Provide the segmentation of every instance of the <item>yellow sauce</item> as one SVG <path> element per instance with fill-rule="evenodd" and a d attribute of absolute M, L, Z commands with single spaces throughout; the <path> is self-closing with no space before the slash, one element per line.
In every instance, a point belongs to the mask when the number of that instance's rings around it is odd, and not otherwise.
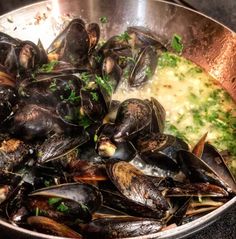
<path fill-rule="evenodd" d="M 159 60 L 157 69 L 154 75 L 150 81 L 142 87 L 137 89 L 133 88 L 128 88 L 126 83 L 120 86 L 113 98 L 121 101 L 130 98 L 146 98 L 155 97 L 162 104 L 166 111 L 166 132 L 180 137 L 186 140 L 192 146 L 208 131 L 207 140 L 220 150 L 227 150 L 234 156 L 230 158 L 236 158 L 235 142 L 236 138 L 236 109 L 235 104 L 229 96 L 216 82 L 212 77 L 193 63 L 179 56 L 168 53 L 163 53 Z M 236 168 L 236 160 L 232 160 L 231 165 Z"/>

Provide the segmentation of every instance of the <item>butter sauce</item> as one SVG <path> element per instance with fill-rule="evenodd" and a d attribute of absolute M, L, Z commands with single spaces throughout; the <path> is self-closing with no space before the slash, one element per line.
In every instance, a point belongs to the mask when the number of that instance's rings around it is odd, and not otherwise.
<path fill-rule="evenodd" d="M 118 87 L 118 91 L 114 94 L 113 99 L 122 101 L 128 98 L 147 98 L 154 97 L 162 104 L 166 111 L 166 130 L 165 132 L 182 138 L 192 146 L 208 131 L 207 140 L 220 150 L 230 154 L 229 163 L 236 176 L 236 149 L 235 145 L 236 139 L 236 105 L 230 97 L 211 76 L 192 62 L 180 56 L 170 53 L 162 53 L 158 61 L 158 66 L 154 75 L 150 81 L 142 87 L 137 89 L 128 87 L 125 81 Z"/>

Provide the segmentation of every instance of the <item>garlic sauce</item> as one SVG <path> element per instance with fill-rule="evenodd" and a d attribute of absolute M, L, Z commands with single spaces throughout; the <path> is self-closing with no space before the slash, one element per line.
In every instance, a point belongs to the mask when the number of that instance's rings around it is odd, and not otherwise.
<path fill-rule="evenodd" d="M 122 101 L 128 98 L 146 98 L 155 97 L 162 104 L 166 111 L 166 121 L 165 132 L 182 138 L 192 146 L 197 143 L 201 136 L 208 132 L 207 140 L 221 151 L 230 152 L 230 153 L 230 165 L 236 175 L 236 149 L 235 145 L 236 135 L 236 105 L 227 93 L 219 85 L 216 81 L 203 70 L 193 63 L 182 57 L 169 53 L 162 53 L 158 61 L 158 66 L 154 75 L 150 81 L 140 88 L 128 88 L 125 83 L 122 84 L 112 98 Z"/>

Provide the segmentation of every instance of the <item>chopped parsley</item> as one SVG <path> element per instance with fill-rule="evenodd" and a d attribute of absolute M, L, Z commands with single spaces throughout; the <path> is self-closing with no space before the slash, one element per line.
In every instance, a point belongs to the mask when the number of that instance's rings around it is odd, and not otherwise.
<path fill-rule="evenodd" d="M 176 56 L 170 53 L 166 52 L 165 52 L 159 57 L 158 62 L 158 66 L 162 68 L 165 67 L 176 67 L 179 60 Z"/>
<path fill-rule="evenodd" d="M 36 207 L 35 214 L 37 216 L 39 216 L 39 209 L 40 208 Z"/>
<path fill-rule="evenodd" d="M 97 102 L 99 99 L 98 93 L 96 92 L 90 92 L 91 96 L 92 96 L 92 100 Z"/>
<path fill-rule="evenodd" d="M 97 142 L 98 138 L 98 135 L 96 133 L 94 136 L 94 142 Z"/>
<path fill-rule="evenodd" d="M 184 47 L 182 41 L 182 37 L 180 35 L 176 34 L 174 34 L 173 38 L 172 36 L 171 46 L 174 51 L 181 54 L 183 50 Z"/>
<path fill-rule="evenodd" d="M 62 212 L 64 213 L 69 211 L 69 207 L 64 204 L 64 202 L 61 202 L 59 206 L 57 206 L 57 211 Z"/>
<path fill-rule="evenodd" d="M 175 136 L 182 139 L 187 142 L 188 142 L 188 140 L 184 133 L 185 132 L 182 132 L 173 124 L 168 121 L 166 121 L 166 132 L 174 134 Z"/>
<path fill-rule="evenodd" d="M 191 102 L 196 104 L 198 102 L 198 98 L 197 95 L 192 92 L 191 91 L 188 97 L 188 100 Z"/>
<path fill-rule="evenodd" d="M 75 103 L 79 101 L 80 100 L 80 96 L 76 95 L 76 92 L 73 90 L 72 89 L 68 98 L 65 100 L 71 103 Z"/>
<path fill-rule="evenodd" d="M 103 77 L 103 78 L 99 76 L 96 75 L 95 77 L 95 81 L 97 84 L 98 85 L 104 89 L 109 95 L 112 95 L 113 90 L 111 85 L 108 81 L 108 77 Z"/>
<path fill-rule="evenodd" d="M 70 122 L 73 121 L 73 117 L 70 115 L 65 115 L 64 118 L 65 120 Z"/>
<path fill-rule="evenodd" d="M 88 128 L 91 124 L 92 123 L 90 119 L 86 116 L 80 116 L 79 123 L 79 125 L 83 127 L 84 129 Z"/>
<path fill-rule="evenodd" d="M 44 180 L 44 184 L 47 188 L 48 187 L 51 185 L 51 182 L 48 180 Z"/>
<path fill-rule="evenodd" d="M 107 23 L 108 22 L 108 18 L 105 16 L 103 16 L 99 18 L 99 21 L 103 24 Z"/>
<path fill-rule="evenodd" d="M 50 83 L 49 87 L 50 91 L 55 92 L 57 89 L 56 79 L 55 79 Z"/>
<path fill-rule="evenodd" d="M 118 36 L 118 40 L 123 41 L 127 41 L 131 39 L 131 38 L 127 31 L 125 31 L 125 32 L 119 35 Z"/>
<path fill-rule="evenodd" d="M 145 69 L 145 74 L 149 79 L 152 75 L 152 72 L 150 67 L 148 65 Z"/>
<path fill-rule="evenodd" d="M 35 215 L 38 216 L 42 215 L 43 216 L 47 216 L 48 214 L 48 212 L 39 208 L 40 207 L 36 207 L 35 211 Z"/>
<path fill-rule="evenodd" d="M 51 205 L 53 205 L 61 201 L 63 199 L 59 198 L 49 198 L 48 200 L 48 204 Z"/>
<path fill-rule="evenodd" d="M 57 61 L 52 61 L 47 64 L 44 64 L 40 67 L 38 71 L 41 72 L 48 73 L 52 72 L 56 65 L 58 65 L 59 62 Z"/>
<path fill-rule="evenodd" d="M 88 83 L 88 82 L 90 79 L 90 73 L 86 72 L 84 72 L 80 74 L 80 78 L 83 82 Z"/>

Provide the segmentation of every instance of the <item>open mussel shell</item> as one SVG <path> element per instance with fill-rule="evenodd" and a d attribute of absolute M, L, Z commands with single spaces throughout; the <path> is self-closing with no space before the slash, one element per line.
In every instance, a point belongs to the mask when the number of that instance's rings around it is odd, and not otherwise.
<path fill-rule="evenodd" d="M 73 99 L 77 99 L 79 95 L 80 90 L 83 85 L 82 81 L 74 75 L 69 74 L 65 75 L 56 75 L 47 73 L 43 75 L 38 75 L 34 80 L 30 78 L 25 80 L 20 83 L 18 90 L 19 94 L 25 101 L 40 105 L 44 105 L 46 107 L 50 107 L 48 106 L 55 107 L 61 101 L 70 99 L 71 94 L 73 94 Z"/>
<path fill-rule="evenodd" d="M 102 71 L 103 77 L 107 77 L 109 79 L 109 83 L 110 83 L 114 92 L 115 92 L 121 80 L 122 74 L 122 70 L 118 64 L 117 63 L 114 57 L 110 56 L 108 56 L 104 58 L 103 62 Z"/>
<path fill-rule="evenodd" d="M 59 103 L 58 103 L 56 107 L 56 112 L 58 116 L 59 116 L 62 121 L 69 125 L 75 125 L 73 126 L 79 125 L 80 109 L 80 104 L 75 104 L 64 101 L 63 101 Z"/>
<path fill-rule="evenodd" d="M 90 25 L 89 23 L 87 27 L 87 31 L 89 38 L 89 52 L 91 52 L 96 46 L 99 40 L 100 36 L 100 28 L 98 24 L 96 23 L 90 23 Z"/>
<path fill-rule="evenodd" d="M 0 151 L 0 169 L 2 170 L 11 171 L 16 167 L 23 163 L 26 158 L 30 153 L 30 147 L 27 145 L 22 141 L 18 139 L 16 139 L 12 138 L 14 139 L 4 140 L 5 141 L 1 142 Z"/>
<path fill-rule="evenodd" d="M 132 136 L 136 133 L 140 131 L 150 124 L 151 120 L 151 109 L 148 103 L 147 104 L 144 100 L 133 98 L 129 98 L 131 99 L 126 100 L 120 104 L 115 122 L 116 126 L 115 132 L 113 137 L 114 141 L 119 142 L 121 142 Z"/>
<path fill-rule="evenodd" d="M 10 193 L 11 189 L 11 186 L 9 185 L 1 185 L 0 188 L 0 204 L 4 202 L 7 198 Z"/>
<path fill-rule="evenodd" d="M 46 53 L 41 43 L 37 47 L 37 45 L 30 41 L 22 41 L 19 47 L 20 48 L 19 57 L 18 55 L 19 66 L 27 71 L 32 70 L 33 70 L 38 66 L 44 64 L 46 64 L 48 60 L 47 57 Z"/>
<path fill-rule="evenodd" d="M 29 183 L 21 181 L 14 189 L 13 193 L 7 201 L 5 210 L 8 217 L 12 222 L 18 225 L 26 223 L 25 222 L 27 217 L 30 214 L 26 207 L 27 203 L 27 196 L 33 189 L 33 185 Z"/>
<path fill-rule="evenodd" d="M 28 217 L 27 222 L 30 225 L 38 231 L 44 233 L 49 233 L 47 234 L 58 236 L 72 238 L 81 239 L 83 238 L 79 233 L 74 231 L 70 228 L 65 225 L 59 223 L 49 218 L 41 216 L 30 216 L 32 217 Z"/>
<path fill-rule="evenodd" d="M 100 181 L 104 181 L 108 180 L 108 177 L 106 173 L 105 166 L 104 164 L 100 163 L 90 162 L 86 160 L 77 160 L 73 162 L 69 165 L 71 173 L 68 175 L 71 177 L 73 177 L 74 181 L 84 181 L 82 182 L 91 181 L 96 181 L 94 182 Z"/>
<path fill-rule="evenodd" d="M 105 56 L 113 55 L 122 56 L 132 56 L 132 54 L 130 48 L 131 48 L 127 41 L 124 39 L 122 39 L 118 36 L 113 36 L 107 40 L 101 47 L 99 50 L 100 53 Z"/>
<path fill-rule="evenodd" d="M 87 59 L 88 59 L 88 53 L 90 45 L 90 41 L 88 33 L 86 30 L 84 25 L 77 21 L 72 21 L 66 33 L 65 38 L 63 43 L 63 47 L 60 52 L 59 60 L 62 60 L 71 63 L 71 64 L 76 66 L 80 66 L 85 64 Z"/>
<path fill-rule="evenodd" d="M 231 173 L 226 164 L 223 157 L 221 155 L 217 150 L 215 147 L 208 143 L 205 143 L 203 152 L 202 156 L 202 160 L 208 165 L 212 168 L 219 178 L 221 179 L 230 187 L 234 194 L 236 194 L 236 181 L 234 177 Z"/>
<path fill-rule="evenodd" d="M 63 184 L 49 187 L 40 189 L 31 193 L 29 196 L 33 199 L 41 198 L 43 197 L 47 199 L 52 198 L 50 199 L 56 198 L 62 200 L 63 203 L 67 205 L 68 209 L 70 209 L 70 204 L 74 209 L 75 205 L 76 204 L 79 209 L 77 209 L 78 213 L 77 217 L 82 218 L 88 214 L 88 213 L 92 213 L 98 209 L 99 209 L 102 203 L 102 196 L 99 190 L 95 187 L 89 184 L 81 183 L 65 183 L 67 184 Z"/>
<path fill-rule="evenodd" d="M 158 189 L 148 177 L 135 167 L 129 163 L 122 161 L 118 161 L 114 159 L 109 161 L 106 163 L 107 173 L 113 183 L 120 192 L 123 195 L 129 199 L 139 203 L 146 206 L 150 208 L 162 217 L 165 213 L 169 206 L 165 198 L 163 197 Z"/>
<path fill-rule="evenodd" d="M 66 27 L 54 40 L 48 48 L 47 51 L 47 53 L 55 52 L 59 53 L 64 44 L 65 38 L 69 29 L 70 28 L 72 24 L 79 24 L 84 27 L 85 27 L 85 22 L 81 19 L 77 18 L 70 21 L 70 22 Z"/>
<path fill-rule="evenodd" d="M 228 185 L 227 181 L 225 181 L 219 176 L 217 174 L 210 166 L 201 159 L 196 156 L 190 152 L 185 150 L 180 150 L 178 153 L 178 160 L 182 170 L 187 176 L 189 178 L 191 182 L 208 182 L 208 183 L 217 185 L 226 189 L 227 189 L 228 192 L 232 192 L 232 188 Z"/>
<path fill-rule="evenodd" d="M 114 191 L 107 189 L 109 190 L 101 190 L 101 192 L 103 196 L 103 205 L 108 206 L 106 207 L 112 208 L 131 216 L 150 218 L 152 218 L 161 219 L 161 215 L 155 211 L 145 205 L 139 203 L 124 196 L 120 193 L 118 191 Z"/>
<path fill-rule="evenodd" d="M 163 133 L 165 125 L 165 120 L 166 114 L 165 110 L 162 105 L 158 102 L 158 100 L 153 97 L 151 97 L 150 102 L 152 110 L 152 119 L 150 127 L 150 131 L 156 133 Z"/>
<path fill-rule="evenodd" d="M 45 142 L 40 145 L 37 152 L 38 158 L 37 160 L 39 164 L 45 163 L 49 161 L 57 159 L 67 154 L 76 148 L 85 143 L 89 140 L 89 136 L 85 133 L 83 129 L 82 128 L 79 132 L 78 130 L 78 136 L 77 134 L 70 136 L 62 134 L 58 135 L 54 135 L 51 137 L 45 140 Z"/>
<path fill-rule="evenodd" d="M 120 217 L 118 216 L 113 218 L 106 218 L 98 219 L 94 220 L 88 224 L 84 225 L 80 224 L 80 229 L 83 235 L 84 235 L 88 238 L 101 239 L 114 238 L 122 238 L 133 237 L 138 236 L 138 237 L 146 235 L 160 231 L 162 227 L 162 225 L 159 220 L 142 218 L 131 217 L 127 216 L 127 217 L 122 216 Z"/>
<path fill-rule="evenodd" d="M 180 198 L 177 202 L 176 201 L 177 207 L 176 211 L 173 212 L 167 220 L 167 224 L 169 225 L 173 224 L 177 225 L 181 225 L 182 222 L 184 217 L 185 216 L 188 209 L 190 203 L 192 199 L 192 197 L 188 197 L 184 198 Z"/>
<path fill-rule="evenodd" d="M 23 138 L 29 140 L 29 139 L 38 138 L 42 138 L 48 135 L 52 132 L 57 133 L 62 133 L 64 129 L 63 130 L 61 126 L 63 122 L 61 121 L 52 108 L 46 108 L 36 104 L 23 104 L 17 111 L 14 116 L 13 119 L 13 125 L 11 131 L 13 134 L 18 135 Z"/>
<path fill-rule="evenodd" d="M 180 149 L 188 149 L 188 145 L 182 140 L 178 138 L 171 135 L 156 133 L 150 133 L 146 135 L 138 137 L 138 138 L 135 144 L 136 147 L 141 156 L 142 160 L 149 164 L 157 167 L 163 170 L 159 176 L 169 176 L 167 174 L 172 172 L 172 176 L 180 171 L 180 168 L 176 161 L 177 153 Z M 162 174 L 166 172 L 166 175 Z"/>
<path fill-rule="evenodd" d="M 228 192 L 221 187 L 212 184 L 206 183 L 198 183 L 188 184 L 178 183 L 177 185 L 173 187 L 168 187 L 170 188 L 166 189 L 165 194 L 166 197 L 187 197 L 191 196 L 200 197 L 198 196 L 205 197 L 226 197 L 228 196 Z"/>
<path fill-rule="evenodd" d="M 141 51 L 135 60 L 135 64 L 133 69 L 132 70 L 128 80 L 130 86 L 133 87 L 137 87 L 141 86 L 149 80 L 153 75 L 155 71 L 157 64 L 157 54 L 155 50 L 150 45 L 142 50 Z"/>
<path fill-rule="evenodd" d="M 122 160 L 126 161 L 130 161 L 136 156 L 137 152 L 137 151 L 131 142 L 127 141 L 122 142 L 118 143 L 113 141 L 112 138 L 114 134 L 115 129 L 115 125 L 114 124 L 106 123 L 108 124 L 103 124 L 98 130 L 96 136 L 97 134 L 98 138 L 96 144 L 96 149 L 98 153 L 101 157 L 108 158 L 113 158 Z"/>
<path fill-rule="evenodd" d="M 76 202 L 78 202 L 87 206 L 91 212 L 95 211 L 100 207 L 102 200 L 101 194 L 97 188 L 91 185 L 82 183 L 66 183 L 68 184 L 64 184 L 43 188 L 38 190 L 31 193 L 29 196 L 39 196 L 52 197 L 65 199 L 72 200 Z"/>
<path fill-rule="evenodd" d="M 131 38 L 130 42 L 133 47 L 142 47 L 140 48 L 147 46 L 154 46 L 159 49 L 163 49 L 164 50 L 165 48 L 160 41 L 160 37 L 158 36 L 153 32 L 149 29 L 145 27 L 139 26 L 132 26 L 127 28 L 127 32 L 128 32 Z"/>
<path fill-rule="evenodd" d="M 93 121 L 97 122 L 102 121 L 107 112 L 107 110 L 105 102 L 103 98 L 103 96 L 100 91 L 98 87 L 97 89 L 81 89 L 80 93 L 81 99 L 82 109 L 85 114 L 86 115 Z"/>

